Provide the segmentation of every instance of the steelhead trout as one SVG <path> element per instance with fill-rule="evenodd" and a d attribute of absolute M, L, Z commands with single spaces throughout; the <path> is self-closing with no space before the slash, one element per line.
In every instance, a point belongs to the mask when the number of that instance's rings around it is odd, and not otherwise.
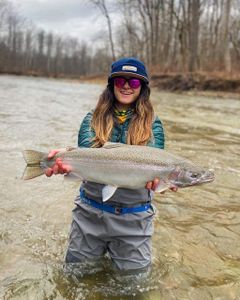
<path fill-rule="evenodd" d="M 160 183 L 155 192 L 160 192 L 166 190 L 171 186 L 175 186 L 180 188 L 197 185 L 210 182 L 214 180 L 214 173 L 209 170 L 205 170 L 191 162 L 190 160 L 172 154 L 164 150 L 146 146 L 129 145 L 117 143 L 106 143 L 102 148 L 77 148 L 70 151 L 62 151 L 56 154 L 52 159 L 48 159 L 48 154 L 31 150 L 25 150 L 23 153 L 27 166 L 23 175 L 23 179 L 30 179 L 44 174 L 45 169 L 54 165 L 56 159 L 60 157 L 64 164 L 68 164 L 71 168 L 71 172 L 65 176 L 103 184 L 105 185 L 102 191 L 103 201 L 107 201 L 114 193 L 118 187 L 132 189 L 136 189 L 145 187 L 146 183 L 156 178 L 160 178 Z"/>

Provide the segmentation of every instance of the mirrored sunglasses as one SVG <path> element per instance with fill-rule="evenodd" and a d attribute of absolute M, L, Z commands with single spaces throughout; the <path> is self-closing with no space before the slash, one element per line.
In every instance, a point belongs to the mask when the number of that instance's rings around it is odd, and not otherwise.
<path fill-rule="evenodd" d="M 114 85 L 118 88 L 123 88 L 126 82 L 128 82 L 128 85 L 131 87 L 129 88 L 135 89 L 139 88 L 141 85 L 141 80 L 137 78 L 131 78 L 127 79 L 123 77 L 115 77 L 113 78 L 114 82 Z"/>

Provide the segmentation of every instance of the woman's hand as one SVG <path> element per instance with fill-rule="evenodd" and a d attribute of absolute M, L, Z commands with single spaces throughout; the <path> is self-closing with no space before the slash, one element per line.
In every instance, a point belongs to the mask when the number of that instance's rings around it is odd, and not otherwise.
<path fill-rule="evenodd" d="M 51 174 L 65 174 L 71 172 L 71 167 L 68 165 L 63 163 L 61 159 L 62 158 L 57 158 L 54 165 L 53 164 L 52 168 L 47 168 L 45 171 L 46 176 L 49 177 L 53 175 Z M 48 155 L 48 159 L 52 159 L 57 153 L 61 151 L 65 151 L 67 149 L 55 149 L 51 151 L 50 151 Z"/>
<path fill-rule="evenodd" d="M 145 187 L 146 189 L 155 191 L 157 187 L 160 183 L 160 179 L 158 178 L 156 178 L 152 181 L 147 182 L 146 186 Z M 179 188 L 173 185 L 169 187 L 169 189 L 174 192 L 176 192 L 178 189 Z M 162 193 L 162 194 L 166 192 L 164 191 L 160 193 Z"/>

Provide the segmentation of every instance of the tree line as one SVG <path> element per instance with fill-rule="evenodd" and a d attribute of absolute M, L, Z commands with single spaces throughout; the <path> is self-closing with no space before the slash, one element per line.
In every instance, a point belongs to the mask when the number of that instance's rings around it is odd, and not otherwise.
<path fill-rule="evenodd" d="M 120 25 L 113 27 L 112 14 L 108 7 L 109 3 L 104 0 L 90 0 L 99 10 L 105 18 L 108 32 L 103 38 L 104 42 L 102 46 L 95 49 L 85 42 L 80 42 L 78 38 L 65 37 L 37 28 L 22 16 L 20 16 L 9 0 L 0 0 L 0 72 L 7 73 L 33 74 L 48 76 L 82 76 L 104 72 L 108 71 L 109 63 L 116 58 L 126 56 L 134 56 L 143 60 L 156 72 L 216 72 L 238 73 L 240 69 L 240 0 L 119 0 L 113 3 L 113 7 L 121 16 Z"/>
<path fill-rule="evenodd" d="M 80 42 L 77 38 L 62 36 L 38 28 L 28 20 L 26 20 L 23 16 L 19 15 L 17 9 L 7 0 L 0 0 L 0 73 L 26 74 L 33 75 L 52 76 L 56 77 L 69 75 L 75 77 L 89 75 L 95 73 L 101 73 L 106 67 L 111 59 L 105 49 L 100 49 L 94 52 L 88 44 L 84 42 Z"/>
<path fill-rule="evenodd" d="M 189 72 L 202 71 L 225 71 L 230 72 L 235 71 L 239 72 L 240 68 L 240 0 L 125 0 L 121 0 L 122 12 L 122 25 L 119 31 L 118 40 L 121 55 L 125 53 L 142 57 L 149 65 L 153 66 L 162 71 L 185 71 Z"/>

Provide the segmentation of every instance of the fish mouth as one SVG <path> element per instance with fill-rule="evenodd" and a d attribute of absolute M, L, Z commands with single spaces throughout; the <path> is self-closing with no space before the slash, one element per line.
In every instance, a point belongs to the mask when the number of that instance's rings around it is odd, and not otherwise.
<path fill-rule="evenodd" d="M 191 186 L 194 185 L 200 185 L 205 183 L 209 183 L 215 180 L 215 176 L 213 172 L 211 171 L 209 171 L 206 173 L 201 177 L 197 180 L 193 182 L 190 184 Z"/>
<path fill-rule="evenodd" d="M 200 180 L 196 182 L 191 184 L 191 186 L 194 185 L 200 185 L 205 183 L 209 183 L 213 181 L 215 179 L 213 178 L 208 178 L 210 179 Z"/>

